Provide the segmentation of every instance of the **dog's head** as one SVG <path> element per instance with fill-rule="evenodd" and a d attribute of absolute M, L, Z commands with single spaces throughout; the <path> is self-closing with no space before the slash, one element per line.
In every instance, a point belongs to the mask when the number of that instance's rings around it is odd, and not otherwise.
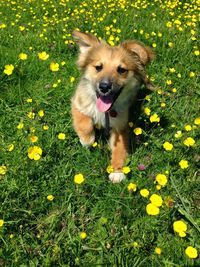
<path fill-rule="evenodd" d="M 97 105 L 100 111 L 105 112 L 110 109 L 112 105 L 124 88 L 134 80 L 136 79 L 140 82 L 144 82 L 146 86 L 150 88 L 151 84 L 147 78 L 145 70 L 145 66 L 153 59 L 154 55 L 150 48 L 137 41 L 132 40 L 126 41 L 117 46 L 112 47 L 90 34 L 82 33 L 78 31 L 74 31 L 74 37 L 78 42 L 80 49 L 80 53 L 78 63 L 79 68 L 84 72 L 84 77 L 92 84 L 97 96 Z"/>

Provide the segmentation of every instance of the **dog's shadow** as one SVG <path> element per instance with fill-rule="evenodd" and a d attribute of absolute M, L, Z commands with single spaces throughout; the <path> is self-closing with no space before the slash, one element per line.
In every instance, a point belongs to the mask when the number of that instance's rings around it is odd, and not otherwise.
<path fill-rule="evenodd" d="M 159 125 L 158 123 L 150 123 L 149 119 L 148 117 L 144 119 L 141 115 L 144 113 L 144 108 L 146 100 L 146 96 L 151 94 L 156 91 L 152 90 L 148 90 L 145 86 L 143 88 L 139 90 L 136 98 L 133 104 L 130 108 L 129 113 L 129 122 L 133 123 L 133 127 L 129 127 L 129 154 L 133 154 L 138 146 L 140 146 L 142 142 L 143 143 L 148 142 L 148 135 L 138 135 L 138 136 L 133 133 L 133 131 L 135 127 L 139 127 L 143 129 L 147 132 L 152 131 L 150 130 L 155 129 L 159 126 L 159 127 L 166 128 L 169 124 L 169 123 L 168 119 L 163 116 L 160 119 Z"/>
<path fill-rule="evenodd" d="M 143 129 L 145 128 L 145 121 L 139 121 L 140 116 L 143 111 L 143 107 L 145 102 L 146 96 L 152 93 L 152 91 L 147 89 L 148 88 L 143 87 L 143 88 L 139 90 L 135 99 L 129 110 L 129 123 L 133 124 L 129 126 L 129 154 L 133 154 L 136 149 L 136 148 L 142 141 L 140 136 L 136 136 L 133 132 L 133 131 L 135 127 L 139 127 Z"/>

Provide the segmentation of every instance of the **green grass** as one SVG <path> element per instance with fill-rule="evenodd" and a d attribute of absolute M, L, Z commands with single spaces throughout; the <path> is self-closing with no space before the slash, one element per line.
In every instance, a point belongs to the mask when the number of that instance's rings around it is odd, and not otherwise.
<path fill-rule="evenodd" d="M 1 34 L 0 47 L 0 166 L 6 166 L 6 172 L 0 175 L 0 218 L 4 223 L 0 228 L 0 266 L 154 266 L 200 266 L 200 258 L 191 259 L 184 254 L 187 246 L 194 246 L 200 254 L 199 165 L 199 126 L 194 124 L 194 120 L 199 117 L 199 70 L 198 41 L 193 38 L 199 36 L 199 12 L 198 1 L 164 1 L 121 1 L 112 0 L 108 1 L 33 1 L 8 0 L 0 3 L 1 11 L 0 30 Z M 114 185 L 109 182 L 106 168 L 109 164 L 110 152 L 107 143 L 98 138 L 98 146 L 89 150 L 82 148 L 73 129 L 70 112 L 70 99 L 80 77 L 76 64 L 78 49 L 73 43 L 71 32 L 77 28 L 83 31 L 89 31 L 108 41 L 113 35 L 115 45 L 126 39 L 137 39 L 149 46 L 155 46 L 156 59 L 148 68 L 149 77 L 161 90 L 150 93 L 150 101 L 143 97 L 139 103 L 151 109 L 151 115 L 155 113 L 160 117 L 160 123 L 151 123 L 148 116 L 141 110 L 139 116 L 134 115 L 134 127 L 141 127 L 143 131 L 142 135 L 136 138 L 131 130 L 133 139 L 132 150 L 127 161 L 131 171 L 122 183 Z M 157 193 L 162 197 L 163 203 L 158 216 L 150 216 L 145 212 L 149 200 L 139 195 L 142 188 L 148 189 L 150 194 Z M 181 238 L 173 231 L 173 221 L 182 220 L 187 224 L 186 237 Z M 37 162 L 28 158 L 28 149 L 34 145 L 41 147 L 43 152 L 41 157 Z M 155 176 L 159 173 L 167 174 L 168 184 L 158 191 L 155 182 Z M 74 184 L 74 174 L 83 173 L 85 180 L 81 185 Z M 12 63 L 15 71 L 9 76 L 4 73 L 4 66 Z M 195 145 L 191 147 L 184 146 L 183 141 L 188 137 L 195 139 Z M 58 62 L 60 67 L 58 72 L 52 72 L 49 68 L 51 62 Z M 38 53 L 43 51 L 49 54 L 49 58 L 45 61 L 38 60 Z M 163 144 L 166 140 L 174 145 L 172 151 L 164 151 Z M 127 187 L 131 182 L 137 184 L 137 192 L 129 193 Z M 189 167 L 183 170 L 178 166 L 181 159 L 188 160 Z M 23 61 L 18 58 L 19 53 L 27 53 L 28 59 Z M 145 164 L 146 171 L 138 171 L 138 164 Z M 58 133 L 65 133 L 66 137 L 63 141 L 58 139 Z M 38 141 L 33 144 L 29 138 L 34 135 L 38 137 Z M 32 120 L 26 115 L 32 111 L 36 116 Z M 83 241 L 80 237 L 80 232 L 86 232 L 87 236 Z M 182 131 L 182 137 L 178 138 L 173 136 L 178 131 Z M 155 253 L 155 247 L 161 248 L 161 256 Z M 44 117 L 38 117 L 39 110 L 44 110 Z M 188 123 L 192 128 L 191 132 L 184 129 Z M 23 129 L 16 129 L 20 122 L 24 123 Z M 46 200 L 48 195 L 54 195 L 53 201 Z M 12 151 L 7 150 L 10 144 L 15 145 Z M 43 130 L 43 125 L 49 125 L 49 130 Z M 172 27 L 166 27 L 167 22 L 172 22 Z M 167 205 L 167 199 L 171 199 L 171 206 Z M 25 26 L 24 30 L 20 31 L 19 26 Z M 169 68 L 175 68 L 175 73 L 171 72 Z M 172 84 L 167 84 L 166 80 L 171 80 Z M 161 103 L 165 103 L 166 107 L 161 107 Z M 26 102 L 31 97 L 32 103 Z M 192 78 L 190 72 L 196 74 Z M 144 87 L 141 92 L 146 93 Z M 171 91 L 176 87 L 176 92 Z"/>

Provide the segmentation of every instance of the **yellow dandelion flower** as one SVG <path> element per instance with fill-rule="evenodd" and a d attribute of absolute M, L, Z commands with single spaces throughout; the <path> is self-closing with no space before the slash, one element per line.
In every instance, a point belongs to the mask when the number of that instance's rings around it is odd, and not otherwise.
<path fill-rule="evenodd" d="M 142 133 L 142 129 L 138 127 L 133 130 L 133 131 L 135 134 L 136 135 L 141 135 Z"/>
<path fill-rule="evenodd" d="M 17 125 L 17 129 L 22 129 L 24 127 L 24 123 L 22 122 L 21 122 Z"/>
<path fill-rule="evenodd" d="M 10 234 L 9 238 L 10 236 L 10 239 L 12 239 L 14 238 L 14 234 Z"/>
<path fill-rule="evenodd" d="M 32 103 L 33 100 L 31 98 L 27 98 L 29 99 L 26 99 L 27 104 L 28 103 Z"/>
<path fill-rule="evenodd" d="M 42 155 L 42 150 L 41 148 L 37 146 L 32 146 L 34 147 L 30 147 L 28 150 L 28 157 L 32 160 L 36 160 L 36 161 L 40 159 Z"/>
<path fill-rule="evenodd" d="M 77 173 L 74 177 L 74 183 L 77 184 L 82 184 L 84 181 L 85 180 L 83 175 L 80 173 L 78 175 Z"/>
<path fill-rule="evenodd" d="M 193 78 L 193 76 L 194 78 L 196 74 L 194 72 L 190 72 L 189 75 L 189 77 Z"/>
<path fill-rule="evenodd" d="M 172 22 L 168 21 L 166 24 L 166 27 L 171 28 L 172 26 Z"/>
<path fill-rule="evenodd" d="M 18 57 L 19 57 L 20 60 L 27 60 L 28 57 L 27 54 L 23 53 L 20 53 Z"/>
<path fill-rule="evenodd" d="M 155 186 L 157 187 L 156 188 L 158 191 L 161 190 L 162 186 L 159 184 Z"/>
<path fill-rule="evenodd" d="M 54 88 L 58 87 L 58 85 L 59 84 L 55 83 L 51 86 Z"/>
<path fill-rule="evenodd" d="M 38 55 L 38 57 L 39 59 L 44 61 L 48 59 L 49 58 L 49 54 L 47 54 L 44 50 L 43 52 L 39 52 Z"/>
<path fill-rule="evenodd" d="M 162 206 L 163 201 L 161 196 L 160 196 L 156 194 L 152 194 L 150 198 L 151 203 L 155 206 L 158 207 Z"/>
<path fill-rule="evenodd" d="M 141 189 L 140 191 L 140 195 L 145 198 L 147 198 L 149 195 L 149 190 L 144 188 L 145 189 Z"/>
<path fill-rule="evenodd" d="M 169 85 L 173 84 L 172 83 L 172 80 L 166 80 L 166 84 Z"/>
<path fill-rule="evenodd" d="M 153 216 L 158 215 L 160 211 L 159 208 L 151 203 L 149 203 L 146 207 L 146 211 L 148 215 L 152 215 Z"/>
<path fill-rule="evenodd" d="M 34 143 L 38 141 L 38 137 L 34 135 L 32 136 L 30 136 L 30 140 L 33 144 Z"/>
<path fill-rule="evenodd" d="M 150 101 L 151 100 L 151 96 L 150 95 L 146 95 L 145 100 Z"/>
<path fill-rule="evenodd" d="M 182 136 L 182 132 L 180 131 L 178 131 L 173 135 L 177 138 L 181 138 Z"/>
<path fill-rule="evenodd" d="M 194 53 L 195 56 L 199 56 L 200 55 L 200 51 L 199 50 L 195 50 Z"/>
<path fill-rule="evenodd" d="M 67 139 L 66 138 L 66 137 L 65 133 L 59 133 L 58 135 L 58 139 L 61 140 Z"/>
<path fill-rule="evenodd" d="M 44 117 L 44 110 L 39 110 L 38 112 L 38 116 L 41 118 Z"/>
<path fill-rule="evenodd" d="M 198 119 L 197 117 L 194 121 L 195 126 L 196 125 L 200 125 L 200 116 Z"/>
<path fill-rule="evenodd" d="M 57 72 L 59 69 L 59 64 L 54 62 L 51 62 L 50 65 L 50 70 L 53 72 Z"/>
<path fill-rule="evenodd" d="M 183 159 L 183 161 L 182 159 L 179 163 L 180 168 L 181 166 L 181 169 L 187 169 L 189 166 L 188 161 Z"/>
<path fill-rule="evenodd" d="M 130 167 L 126 166 L 124 166 L 122 170 L 122 171 L 124 174 L 128 174 L 131 170 L 130 171 Z"/>
<path fill-rule="evenodd" d="M 53 201 L 55 197 L 52 195 L 48 195 L 47 198 L 48 201 Z"/>
<path fill-rule="evenodd" d="M 86 239 L 87 235 L 86 232 L 81 232 L 80 235 L 79 235 L 82 240 Z"/>
<path fill-rule="evenodd" d="M 169 72 L 171 73 L 175 73 L 176 72 L 175 68 L 169 68 Z"/>
<path fill-rule="evenodd" d="M 185 127 L 184 127 L 186 131 L 191 131 L 192 129 L 191 125 L 185 125 Z"/>
<path fill-rule="evenodd" d="M 49 126 L 47 125 L 43 125 L 43 130 L 47 131 L 49 128 Z"/>
<path fill-rule="evenodd" d="M 14 65 L 10 64 L 6 65 L 5 65 L 4 69 L 4 73 L 8 75 L 8 76 L 12 74 L 14 69 Z"/>
<path fill-rule="evenodd" d="M 166 103 L 163 102 L 159 105 L 163 108 L 167 107 L 166 106 Z"/>
<path fill-rule="evenodd" d="M 185 237 L 186 236 L 187 226 L 182 220 L 177 220 L 179 221 L 175 221 L 173 224 L 173 226 L 174 232 L 179 233 L 177 234 L 181 237 Z"/>
<path fill-rule="evenodd" d="M 150 116 L 150 121 L 151 123 L 156 122 L 160 122 L 160 118 L 155 112 L 154 114 Z"/>
<path fill-rule="evenodd" d="M 10 152 L 14 150 L 14 144 L 9 144 L 7 148 L 8 151 Z"/>
<path fill-rule="evenodd" d="M 171 151 L 173 148 L 173 144 L 170 143 L 166 141 L 163 145 L 163 148 L 167 151 Z"/>
<path fill-rule="evenodd" d="M 159 89 L 158 88 L 157 92 L 160 96 L 161 95 L 163 94 L 163 90 Z"/>
<path fill-rule="evenodd" d="M 160 255 L 162 252 L 161 248 L 157 247 L 155 249 L 155 253 L 158 255 Z"/>
<path fill-rule="evenodd" d="M 5 165 L 1 165 L 0 168 L 0 175 L 5 175 L 7 171 L 7 167 Z"/>
<path fill-rule="evenodd" d="M 25 27 L 23 26 L 19 26 L 19 30 L 22 31 L 26 30 L 25 29 Z"/>
<path fill-rule="evenodd" d="M 135 241 L 130 244 L 135 248 L 139 247 L 139 244 Z"/>
<path fill-rule="evenodd" d="M 98 143 L 96 142 L 95 141 L 92 145 L 92 147 L 95 147 L 93 148 L 97 147 Z"/>
<path fill-rule="evenodd" d="M 137 189 L 137 185 L 133 183 L 129 183 L 127 187 L 128 191 L 131 192 L 135 192 Z"/>
<path fill-rule="evenodd" d="M 151 112 L 150 108 L 146 107 L 144 109 L 144 113 L 148 116 L 149 116 Z"/>
<path fill-rule="evenodd" d="M 106 168 L 106 172 L 109 174 L 113 172 L 114 170 L 114 168 L 110 165 Z"/>
<path fill-rule="evenodd" d="M 27 115 L 28 118 L 33 119 L 35 118 L 35 113 L 31 111 L 31 113 L 30 111 Z"/>
<path fill-rule="evenodd" d="M 167 176 L 164 174 L 160 174 L 156 175 L 156 178 L 155 179 L 159 185 L 164 186 L 166 185 L 168 180 L 167 181 Z"/>
<path fill-rule="evenodd" d="M 0 219 L 0 226 L 1 228 L 4 224 L 4 220 L 2 219 Z"/>
<path fill-rule="evenodd" d="M 0 24 L 0 29 L 3 29 L 7 27 L 7 25 L 3 23 Z"/>
<path fill-rule="evenodd" d="M 70 83 L 73 83 L 75 81 L 75 77 L 71 76 L 70 79 Z"/>
<path fill-rule="evenodd" d="M 186 145 L 188 147 L 196 145 L 195 144 L 195 140 L 191 137 L 186 138 L 183 142 L 185 146 Z"/>
<path fill-rule="evenodd" d="M 199 256 L 198 255 L 197 249 L 191 246 L 188 246 L 185 250 L 185 254 L 190 258 L 195 259 Z"/>

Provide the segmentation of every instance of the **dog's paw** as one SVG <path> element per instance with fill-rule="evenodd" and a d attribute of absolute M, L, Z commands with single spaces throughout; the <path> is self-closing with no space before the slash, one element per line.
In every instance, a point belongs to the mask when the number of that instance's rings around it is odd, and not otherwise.
<path fill-rule="evenodd" d="M 86 138 L 88 139 L 84 138 L 86 139 L 80 138 L 80 142 L 84 148 L 85 146 L 86 148 L 91 146 L 95 141 L 95 136 L 90 136 L 90 138 Z"/>
<path fill-rule="evenodd" d="M 113 172 L 109 174 L 109 178 L 112 183 L 119 183 L 126 178 L 124 174 L 125 173 L 119 172 Z"/>

